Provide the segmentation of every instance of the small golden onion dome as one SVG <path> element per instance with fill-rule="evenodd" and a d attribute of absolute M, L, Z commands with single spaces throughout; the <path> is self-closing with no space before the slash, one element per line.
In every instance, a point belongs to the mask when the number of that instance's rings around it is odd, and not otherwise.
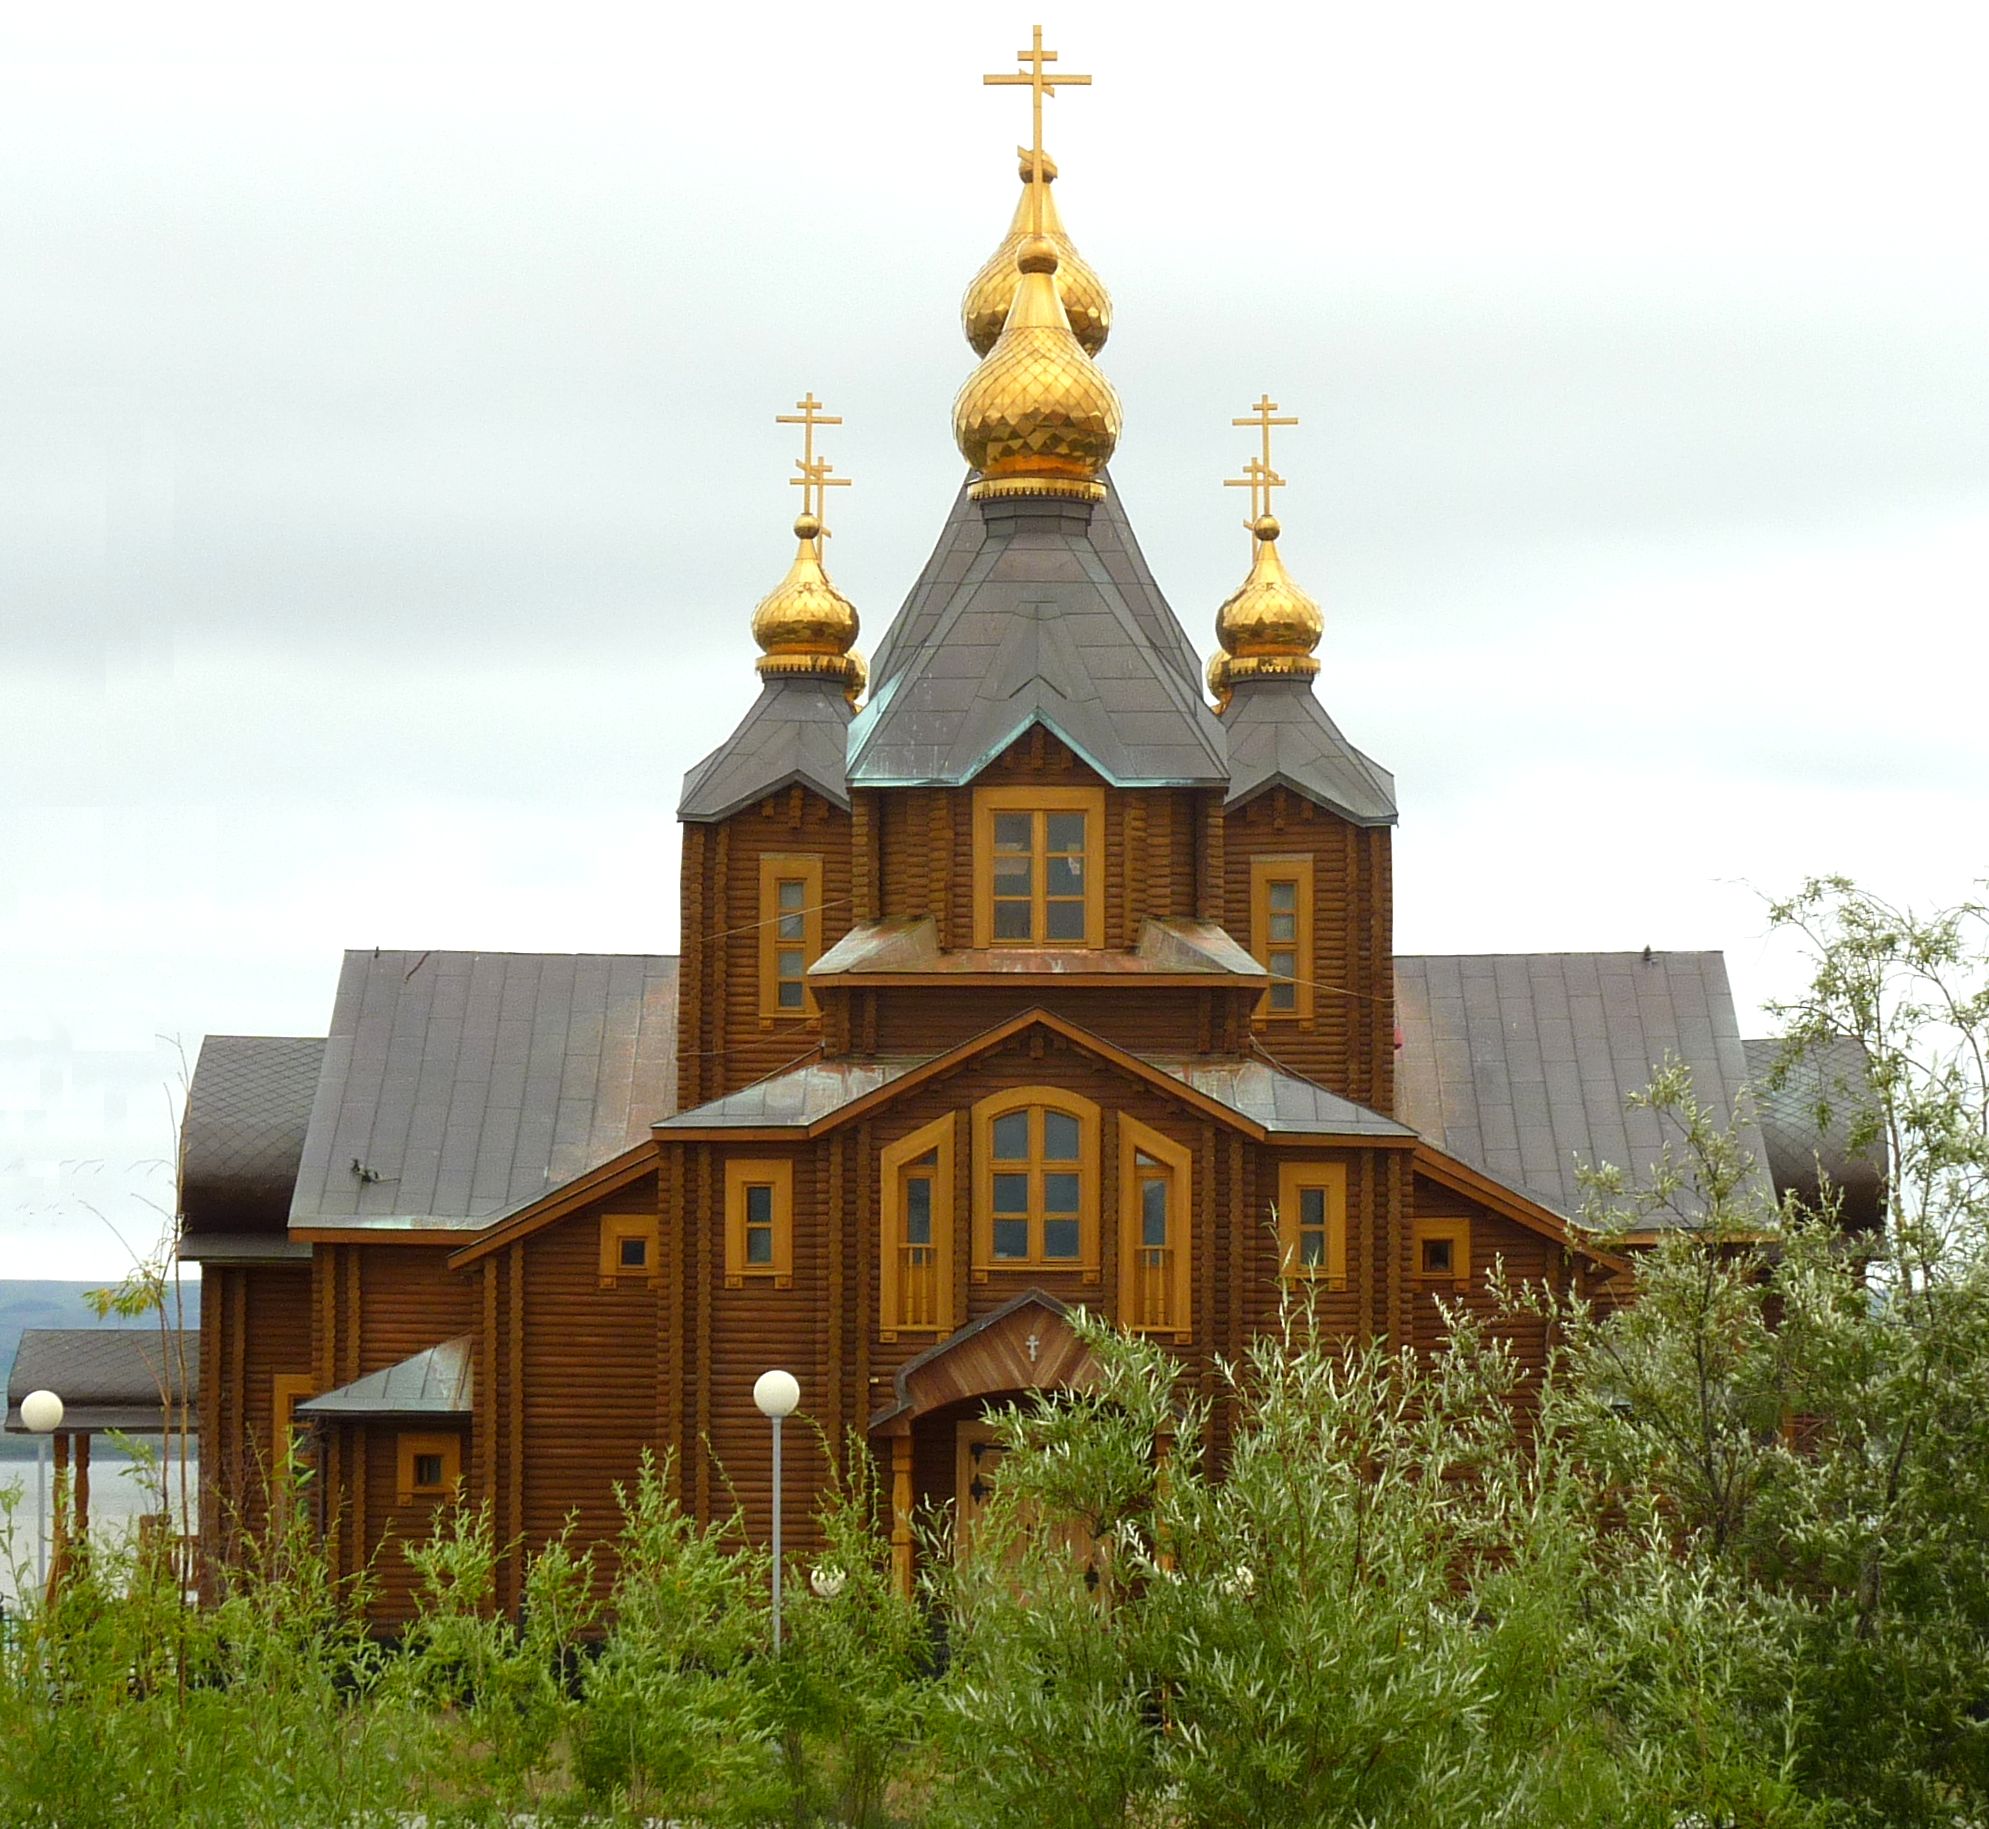
<path fill-rule="evenodd" d="M 1255 676 L 1316 674 L 1320 665 L 1312 653 L 1323 636 L 1324 620 L 1319 604 L 1292 581 L 1275 549 L 1280 527 L 1275 517 L 1265 513 L 1251 525 L 1256 544 L 1251 570 L 1243 586 L 1222 604 L 1216 619 L 1216 631 L 1228 664 L 1223 669 L 1223 686 Z M 1217 684 L 1212 665 L 1211 686 Z"/>
<path fill-rule="evenodd" d="M 1207 670 L 1208 689 L 1215 702 L 1215 707 L 1218 717 L 1225 712 L 1233 696 L 1230 678 L 1231 657 L 1225 653 L 1219 652 L 1210 658 Z"/>
<path fill-rule="evenodd" d="M 1041 181 L 1034 180 L 1030 150 L 1018 147 L 1023 190 L 1007 236 L 969 284 L 962 303 L 962 321 L 967 340 L 978 356 L 987 356 L 1000 336 L 1019 285 L 1018 261 L 1025 245 L 1039 232 L 1055 246 L 1059 262 L 1059 287 L 1072 330 L 1088 356 L 1096 357 L 1108 339 L 1111 317 L 1111 299 L 1098 275 L 1078 253 L 1062 225 L 1052 191 L 1058 168 L 1045 154 Z"/>
<path fill-rule="evenodd" d="M 969 492 L 978 499 L 1008 495 L 1058 495 L 1097 501 L 1105 490 L 1094 478 L 1110 459 L 1122 428 L 1122 410 L 1114 388 L 1078 343 L 1058 291 L 1059 255 L 1047 237 L 1026 240 L 1016 261 L 1020 278 L 1003 330 L 988 355 L 963 386 L 954 404 L 955 438 L 965 459 L 982 477 Z"/>
<path fill-rule="evenodd" d="M 845 697 L 853 709 L 867 688 L 868 678 L 868 666 L 864 657 L 853 650 L 845 657 L 850 670 L 846 680 Z"/>
<path fill-rule="evenodd" d="M 752 635 L 764 653 L 756 665 L 762 676 L 817 674 L 861 683 L 863 664 L 849 652 L 859 632 L 859 618 L 853 605 L 835 589 L 822 566 L 820 554 L 821 522 L 815 514 L 805 511 L 793 527 L 799 543 L 797 554 L 782 582 L 759 603 L 752 618 Z"/>

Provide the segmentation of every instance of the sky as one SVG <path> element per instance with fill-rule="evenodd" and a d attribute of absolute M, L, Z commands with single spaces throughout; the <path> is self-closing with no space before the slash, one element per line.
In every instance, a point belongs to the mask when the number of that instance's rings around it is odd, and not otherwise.
<path fill-rule="evenodd" d="M 203 1033 L 323 1033 L 346 946 L 667 952 L 677 946 L 677 787 L 753 698 L 749 614 L 790 558 L 792 433 L 772 420 L 810 388 L 846 421 L 823 442 L 842 475 L 829 562 L 874 645 L 929 550 L 960 477 L 948 408 L 970 364 L 957 297 L 1007 227 L 1026 97 L 982 86 L 1042 20 L 1065 69 L 1095 76 L 1047 109 L 1065 224 L 1116 300 L 1105 364 L 1126 405 L 1115 477 L 1160 583 L 1201 651 L 1248 558 L 1232 476 L 1252 447 L 1229 422 L 1264 390 L 1303 421 L 1278 444 L 1285 560 L 1327 610 L 1318 689 L 1350 738 L 1397 772 L 1396 943 L 1402 952 L 1722 948 L 1746 1030 L 1803 981 L 1801 955 L 1767 930 L 1762 897 L 1828 870 L 1922 907 L 1960 899 L 1989 865 L 1989 232 L 1983 211 L 1989 12 L 1964 4 L 1268 4 L 1231 11 L 1074 2 L 1052 15 L 931 6 L 241 5 L 0 8 L 0 1276 L 115 1277 L 171 1215 L 173 1116 Z"/>

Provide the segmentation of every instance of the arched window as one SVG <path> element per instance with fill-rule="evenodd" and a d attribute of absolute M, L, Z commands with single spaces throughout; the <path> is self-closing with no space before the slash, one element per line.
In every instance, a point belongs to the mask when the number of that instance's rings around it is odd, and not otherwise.
<path fill-rule="evenodd" d="M 1128 1329 L 1188 1341 L 1191 1325 L 1192 1155 L 1187 1149 L 1125 1114 L 1118 1117 L 1120 1214 L 1119 1255 L 1119 1322 Z"/>
<path fill-rule="evenodd" d="M 990 1096 L 974 1107 L 976 1180 L 974 1258 L 975 1278 L 983 1280 L 993 1271 L 1024 1269 L 1073 1269 L 1095 1274 L 1098 1265 L 1097 1108 L 1091 1101 L 1053 1087 L 1026 1087 Z"/>
<path fill-rule="evenodd" d="M 953 1256 L 954 1116 L 949 1114 L 884 1148 L 881 1159 L 880 1330 L 882 1339 L 894 1339 L 901 1333 L 940 1333 L 952 1328 L 954 1313 Z"/>

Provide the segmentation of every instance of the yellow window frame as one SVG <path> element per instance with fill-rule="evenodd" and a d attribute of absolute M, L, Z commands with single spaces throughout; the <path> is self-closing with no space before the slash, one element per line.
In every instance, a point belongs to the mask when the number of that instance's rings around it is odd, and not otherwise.
<path fill-rule="evenodd" d="M 759 981 L 759 1013 L 763 1022 L 812 1020 L 819 1018 L 819 1007 L 806 980 L 806 971 L 822 954 L 823 859 L 819 853 L 767 853 L 760 858 L 758 945 Z M 781 1004 L 780 993 L 784 981 L 780 973 L 781 953 L 795 950 L 793 939 L 782 939 L 781 924 L 784 911 L 780 903 L 780 888 L 783 882 L 800 884 L 801 945 L 800 1005 Z"/>
<path fill-rule="evenodd" d="M 408 1506 L 420 1499 L 453 1499 L 461 1480 L 462 1444 L 460 1434 L 438 1433 L 401 1433 L 396 1440 L 397 1503 Z M 417 1484 L 416 1475 L 419 1458 L 439 1456 L 442 1466 L 442 1479 L 436 1484 Z"/>
<path fill-rule="evenodd" d="M 982 787 L 974 791 L 974 944 L 978 947 L 1025 947 L 1076 946 L 1097 950 L 1104 945 L 1103 867 L 1105 844 L 1105 793 L 1103 787 L 1022 787 Z M 1046 936 L 1045 814 L 1073 811 L 1085 814 L 1085 848 L 1083 854 L 1084 935 L 1080 940 L 1050 940 Z M 1033 831 L 1031 937 L 1026 940 L 995 938 L 995 824 L 998 813 L 1028 812 L 1038 816 Z"/>
<path fill-rule="evenodd" d="M 290 1454 L 293 1431 L 298 1428 L 294 1414 L 297 1405 L 313 1395 L 314 1378 L 309 1374 L 277 1373 L 272 1377 L 272 1432 L 269 1476 L 272 1482 L 284 1477 L 291 1464 Z"/>
<path fill-rule="evenodd" d="M 880 1161 L 880 1340 L 891 1341 L 903 1334 L 944 1334 L 955 1326 L 953 1277 L 956 1114 L 948 1113 L 883 1149 Z M 930 1249 L 934 1283 L 930 1319 L 918 1319 L 907 1313 L 912 1284 L 908 1259 L 906 1185 L 911 1168 L 929 1155 L 934 1156 Z"/>
<path fill-rule="evenodd" d="M 1054 1086 L 1032 1085 L 991 1094 L 972 1107 L 974 1170 L 972 1273 L 975 1281 L 986 1281 L 991 1273 L 1059 1271 L 1077 1272 L 1094 1282 L 1099 1274 L 1098 1105 L 1083 1096 Z M 1030 1251 L 1026 1258 L 994 1257 L 993 1132 L 995 1120 L 1016 1110 L 1036 1107 L 1074 1117 L 1079 1126 L 1079 1250 L 1076 1258 L 1046 1258 L 1040 1253 L 1044 1216 L 1041 1190 L 1044 1159 L 1039 1152 L 1040 1122 L 1030 1127 Z"/>
<path fill-rule="evenodd" d="M 1280 1275 L 1288 1280 L 1322 1282 L 1331 1290 L 1344 1290 L 1347 1286 L 1346 1252 L 1347 1246 L 1348 1170 L 1344 1162 L 1285 1161 L 1279 1167 L 1278 1231 Z M 1310 1264 L 1303 1261 L 1301 1234 L 1303 1194 L 1311 1189 L 1324 1191 L 1325 1232 L 1322 1261 Z"/>
<path fill-rule="evenodd" d="M 1457 1292 L 1469 1289 L 1471 1282 L 1471 1223 L 1468 1217 L 1418 1218 L 1412 1223 L 1412 1280 L 1427 1287 L 1448 1283 Z M 1429 1271 L 1424 1266 L 1426 1242 L 1448 1241 L 1451 1248 L 1451 1268 L 1447 1271 Z"/>
<path fill-rule="evenodd" d="M 1119 1272 L 1119 1321 L 1127 1329 L 1188 1344 L 1192 1336 L 1193 1152 L 1123 1112 L 1118 1116 L 1120 1213 Z M 1167 1185 L 1171 1258 L 1157 1266 L 1147 1261 L 1143 1237 L 1143 1182 L 1164 1177 Z M 1143 1154 L 1159 1165 L 1159 1177 L 1142 1170 L 1138 1160 Z M 1150 1318 L 1157 1294 L 1166 1311 L 1160 1319 Z"/>
<path fill-rule="evenodd" d="M 790 1159 L 729 1159 L 725 1168 L 725 1279 L 727 1287 L 743 1287 L 749 1281 L 771 1281 L 776 1289 L 792 1287 L 793 1207 L 794 1164 Z M 760 1186 L 771 1186 L 771 1262 L 760 1264 L 748 1263 L 748 1189 Z"/>
<path fill-rule="evenodd" d="M 657 1219 L 654 1213 L 605 1212 L 599 1216 L 598 1270 L 600 1286 L 605 1289 L 639 1283 L 653 1284 L 659 1279 Z M 644 1261 L 640 1267 L 627 1266 L 620 1261 L 623 1240 L 639 1237 L 645 1244 Z"/>
<path fill-rule="evenodd" d="M 1273 952 L 1290 950 L 1295 954 L 1292 977 L 1293 1003 L 1291 1009 L 1273 1009 L 1273 988 L 1268 985 L 1253 1014 L 1259 1022 L 1294 1021 L 1310 1025 L 1314 1015 L 1314 969 L 1313 944 L 1316 910 L 1314 895 L 1314 859 L 1307 854 L 1262 855 L 1251 859 L 1251 954 L 1270 972 Z M 1294 937 L 1291 943 L 1272 939 L 1272 885 L 1294 885 Z"/>

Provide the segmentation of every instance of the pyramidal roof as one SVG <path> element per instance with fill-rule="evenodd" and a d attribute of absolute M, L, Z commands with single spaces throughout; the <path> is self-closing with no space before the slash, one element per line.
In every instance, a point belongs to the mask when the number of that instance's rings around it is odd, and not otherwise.
<path fill-rule="evenodd" d="M 1224 785 L 1230 780 L 1223 730 L 1199 690 L 1195 652 L 1151 577 L 1110 485 L 1099 502 L 1022 497 L 959 501 L 879 654 L 870 701 L 849 729 L 848 781 L 855 786 L 961 785 L 969 781 L 1033 724 L 1050 729 L 1113 785 Z"/>

